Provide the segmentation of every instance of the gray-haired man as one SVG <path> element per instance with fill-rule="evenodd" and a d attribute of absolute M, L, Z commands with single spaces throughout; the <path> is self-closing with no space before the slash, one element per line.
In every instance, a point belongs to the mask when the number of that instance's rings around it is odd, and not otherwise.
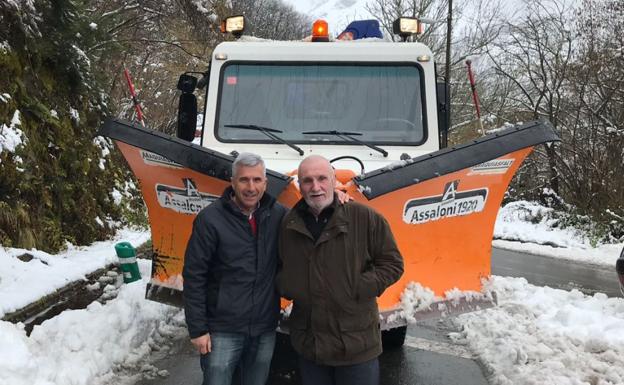
<path fill-rule="evenodd" d="M 266 383 L 275 342 L 275 334 L 279 313 L 279 298 L 274 285 L 277 263 L 277 246 L 280 223 L 287 210 L 272 197 L 265 193 L 267 182 L 264 162 L 258 155 L 242 152 L 233 163 L 231 183 L 220 199 L 202 210 L 195 219 L 192 234 L 187 246 L 183 271 L 185 314 L 191 341 L 201 354 L 201 365 L 204 375 L 203 385 L 231 385 L 234 370 L 240 365 L 241 385 L 262 385 Z"/>

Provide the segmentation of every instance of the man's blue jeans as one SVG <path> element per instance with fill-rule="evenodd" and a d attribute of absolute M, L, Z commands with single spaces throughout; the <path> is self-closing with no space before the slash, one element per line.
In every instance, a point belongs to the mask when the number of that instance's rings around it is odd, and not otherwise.
<path fill-rule="evenodd" d="M 265 385 L 268 377 L 270 365 L 274 350 L 276 335 L 274 330 L 255 337 L 240 333 L 233 333 L 215 332 L 210 334 L 211 340 L 211 352 L 201 356 L 200 362 L 204 376 L 203 385 L 231 385 L 234 371 L 239 367 L 242 385 Z"/>

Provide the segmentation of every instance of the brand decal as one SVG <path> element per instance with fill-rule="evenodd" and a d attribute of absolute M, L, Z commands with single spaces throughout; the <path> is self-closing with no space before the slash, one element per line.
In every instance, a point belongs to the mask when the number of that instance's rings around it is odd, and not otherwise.
<path fill-rule="evenodd" d="M 483 210 L 487 199 L 488 189 L 484 188 L 472 190 L 458 191 L 459 179 L 446 184 L 441 195 L 412 199 L 406 202 L 403 212 L 403 221 L 410 224 L 418 224 L 442 219 L 451 217 L 467 215 Z"/>
<path fill-rule="evenodd" d="M 504 174 L 509 168 L 513 163 L 516 159 L 495 159 L 477 165 L 471 168 L 468 175 L 477 174 Z"/>
<path fill-rule="evenodd" d="M 141 156 L 145 164 L 151 165 L 164 166 L 178 168 L 182 168 L 182 166 L 172 161 L 165 157 L 158 154 L 143 150 L 140 150 Z"/>
<path fill-rule="evenodd" d="M 156 185 L 157 198 L 160 205 L 165 208 L 173 210 L 179 213 L 188 214 L 197 214 L 202 209 L 215 201 L 219 197 L 214 195 L 203 193 L 198 190 L 194 182 L 189 178 L 184 178 L 183 181 L 185 188 L 171 186 L 160 184 Z"/>

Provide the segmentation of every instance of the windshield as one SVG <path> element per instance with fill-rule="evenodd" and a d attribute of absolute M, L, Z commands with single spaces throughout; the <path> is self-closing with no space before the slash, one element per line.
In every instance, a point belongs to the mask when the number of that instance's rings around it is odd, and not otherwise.
<path fill-rule="evenodd" d="M 357 132 L 363 134 L 357 138 L 362 141 L 379 144 L 421 144 L 426 138 L 426 131 L 421 81 L 422 73 L 417 64 L 360 64 L 354 65 L 306 63 L 285 64 L 257 63 L 231 63 L 223 67 L 217 118 L 216 134 L 219 140 L 226 142 L 249 142 L 260 143 L 273 142 L 261 132 L 225 126 L 230 125 L 255 125 L 281 130 L 280 138 L 297 143 L 309 143 L 346 144 L 334 136 L 322 135 L 304 135 L 303 132 L 333 130 Z"/>

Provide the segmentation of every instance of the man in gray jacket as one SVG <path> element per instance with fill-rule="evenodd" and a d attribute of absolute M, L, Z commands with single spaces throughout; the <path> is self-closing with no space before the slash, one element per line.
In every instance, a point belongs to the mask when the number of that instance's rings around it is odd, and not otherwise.
<path fill-rule="evenodd" d="M 264 385 L 267 379 L 275 342 L 275 334 L 279 313 L 279 298 L 274 285 L 277 263 L 278 227 L 287 210 L 272 197 L 265 193 L 267 182 L 264 162 L 259 156 L 242 152 L 233 163 L 231 185 L 226 189 L 221 198 L 202 210 L 195 219 L 192 234 L 187 246 L 183 271 L 184 287 L 183 293 L 186 319 L 191 341 L 201 354 L 201 365 L 204 375 L 203 385 L 230 385 L 236 368 L 240 367 L 242 385 Z"/>
<path fill-rule="evenodd" d="M 303 160 L 299 167 L 298 177 L 302 198 L 284 218 L 280 232 L 279 249 L 282 266 L 278 276 L 278 284 L 283 296 L 294 301 L 289 324 L 292 345 L 299 355 L 299 367 L 304 385 L 377 385 L 379 381 L 378 357 L 382 351 L 379 317 L 376 299 L 389 286 L 398 280 L 403 272 L 403 261 L 387 221 L 371 208 L 355 202 L 339 205 L 334 196 L 335 175 L 330 164 L 324 157 L 313 155 Z"/>

